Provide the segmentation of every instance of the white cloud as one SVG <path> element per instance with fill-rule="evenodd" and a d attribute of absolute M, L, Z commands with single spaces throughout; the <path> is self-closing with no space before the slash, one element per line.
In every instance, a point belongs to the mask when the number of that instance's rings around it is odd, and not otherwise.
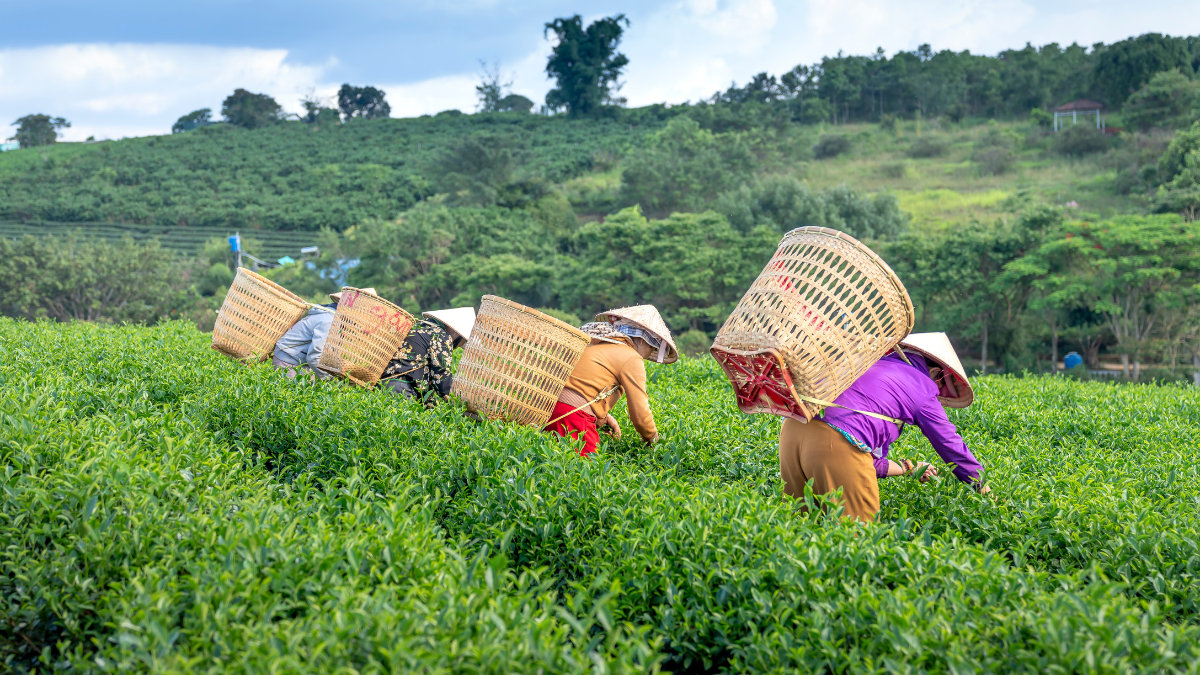
<path fill-rule="evenodd" d="M 634 22 L 621 50 L 632 60 L 627 70 L 627 85 L 622 93 L 627 96 L 631 105 L 697 100 L 727 87 L 733 78 L 739 75 L 735 63 L 760 59 L 778 23 L 778 13 L 772 0 L 681 0 Z"/>
<path fill-rule="evenodd" d="M 941 0 L 917 2 L 900 2 L 881 0 L 848 0 L 841 2 L 826 0 L 813 0 L 809 3 L 807 17 L 812 37 L 813 61 L 820 57 L 816 53 L 833 54 L 842 49 L 849 53 L 867 53 L 882 45 L 889 53 L 901 49 L 911 49 L 923 43 L 930 43 L 936 49 L 970 50 L 976 53 L 993 53 L 1008 47 L 1020 47 L 1025 40 L 1014 43 L 1015 36 L 1021 35 L 1036 15 L 1036 10 L 1021 0 L 979 0 L 972 2 L 957 0 Z"/>
<path fill-rule="evenodd" d="M 324 80 L 336 62 L 318 65 L 289 63 L 287 50 L 274 50 L 182 45 L 74 44 L 34 48 L 0 50 L 0 124 L 34 112 L 66 117 L 74 125 L 64 131 L 63 140 L 103 139 L 169 133 L 170 125 L 180 116 L 198 108 L 209 107 L 218 118 L 221 101 L 238 87 L 271 95 L 289 112 L 302 112 L 300 98 L 310 92 L 334 101 L 339 84 Z M 469 113 L 475 109 L 476 72 L 407 83 L 378 84 L 386 93 L 394 117 L 418 116 L 455 108 Z M 546 45 L 516 64 L 518 91 L 540 102 L 547 87 L 543 73 Z"/>
<path fill-rule="evenodd" d="M 273 50 L 182 45 L 96 44 L 73 44 L 23 49 L 0 50 L 0 89 L 6 93 L 0 103 L 0 120 L 12 120 L 26 114 L 38 112 L 64 117 L 76 123 L 64 133 L 67 140 L 79 140 L 91 136 L 115 138 L 128 134 L 167 133 L 176 118 L 196 108 L 209 107 L 218 115 L 221 101 L 237 87 L 273 94 L 288 111 L 299 111 L 299 94 L 316 83 L 331 63 L 318 66 L 288 63 L 286 50 Z"/>
<path fill-rule="evenodd" d="M 450 109 L 457 109 L 466 113 L 473 112 L 476 104 L 475 87 L 478 82 L 477 76 L 464 74 L 437 78 L 414 83 L 385 85 L 380 86 L 385 92 L 393 117 L 411 117 L 426 114 L 431 114 Z"/>

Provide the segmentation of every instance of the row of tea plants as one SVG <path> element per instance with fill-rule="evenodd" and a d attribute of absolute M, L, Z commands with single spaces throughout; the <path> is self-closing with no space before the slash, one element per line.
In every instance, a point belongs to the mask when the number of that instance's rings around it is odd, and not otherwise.
<path fill-rule="evenodd" d="M 572 672 L 917 671 L 1194 672 L 1200 667 L 1198 455 L 1200 394 L 1191 387 L 1085 383 L 1059 378 L 981 378 L 974 407 L 951 415 L 985 465 L 996 499 L 982 498 L 950 479 L 922 486 L 903 478 L 882 481 L 880 523 L 866 527 L 800 511 L 781 491 L 776 455 L 777 418 L 739 414 L 718 368 L 708 359 L 650 367 L 650 394 L 664 440 L 650 449 L 629 438 L 604 441 L 599 458 L 581 461 L 570 442 L 512 425 L 473 422 L 453 403 L 430 411 L 387 393 L 328 383 L 295 385 L 264 364 L 240 365 L 208 350 L 208 337 L 179 322 L 152 328 L 18 322 L 0 319 L 0 652 L 8 669 L 161 672 L 384 672 Z M 909 429 L 895 449 L 898 457 L 937 459 L 919 433 Z"/>

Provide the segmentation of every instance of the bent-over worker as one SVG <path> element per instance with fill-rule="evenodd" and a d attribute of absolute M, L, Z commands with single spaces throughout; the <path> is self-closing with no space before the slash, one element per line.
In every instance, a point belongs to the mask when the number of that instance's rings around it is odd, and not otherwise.
<path fill-rule="evenodd" d="M 627 398 L 628 414 L 635 429 L 646 444 L 652 444 L 659 437 L 648 399 L 644 359 L 652 359 L 660 363 L 672 363 L 678 361 L 678 353 L 669 331 L 656 309 L 650 305 L 614 309 L 596 316 L 597 321 L 581 327 L 592 339 L 570 376 L 544 430 L 584 441 L 580 455 L 585 457 L 595 452 L 599 439 L 597 422 L 616 438 L 620 438 L 620 427 L 610 413 L 623 393 Z"/>
<path fill-rule="evenodd" d="M 476 318 L 474 307 L 462 307 L 453 309 L 425 312 L 421 315 L 425 318 L 414 325 L 384 371 L 381 379 L 395 393 L 420 399 L 428 404 L 436 402 L 434 397 L 443 398 L 449 395 L 452 385 L 452 351 L 465 345 L 471 334 Z"/>
<path fill-rule="evenodd" d="M 307 374 L 309 378 L 329 379 L 333 376 L 318 366 L 334 317 L 335 311 L 342 294 L 338 292 L 328 295 L 334 301 L 325 305 L 315 306 L 279 339 L 275 346 L 272 362 L 274 367 L 286 370 L 289 379 L 295 379 L 298 373 Z M 374 289 L 363 289 L 364 292 L 374 293 Z"/>
<path fill-rule="evenodd" d="M 917 426 L 960 481 L 974 486 L 982 494 L 990 490 L 983 482 L 983 468 L 947 417 L 944 407 L 965 408 L 973 402 L 974 394 L 961 363 L 944 333 L 911 334 L 899 344 L 904 356 L 893 353 L 878 360 L 825 410 L 822 417 L 805 423 L 791 418 L 784 420 L 779 441 L 780 468 L 787 495 L 803 499 L 806 482 L 813 480 L 813 494 L 827 494 L 841 487 L 844 514 L 871 523 L 880 508 L 878 482 L 880 478 L 918 473 L 923 484 L 938 473 L 929 463 L 898 462 L 888 458 L 890 447 L 899 437 L 905 423 Z M 868 415 L 863 411 L 899 420 L 900 424 Z"/>

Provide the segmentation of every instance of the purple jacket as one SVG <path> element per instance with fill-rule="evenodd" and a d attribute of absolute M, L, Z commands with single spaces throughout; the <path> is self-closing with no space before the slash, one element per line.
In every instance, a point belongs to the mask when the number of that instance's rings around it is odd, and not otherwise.
<path fill-rule="evenodd" d="M 981 481 L 983 467 L 967 447 L 938 400 L 936 385 L 928 376 L 925 359 L 921 356 L 907 353 L 913 365 L 908 365 L 895 354 L 889 354 L 873 365 L 833 402 L 848 408 L 878 413 L 917 426 L 928 439 L 942 460 L 953 465 L 953 473 L 961 482 Z M 901 434 L 896 424 L 841 408 L 827 407 L 822 418 L 872 449 L 877 476 L 885 477 L 888 469 L 887 455 L 891 445 Z"/>

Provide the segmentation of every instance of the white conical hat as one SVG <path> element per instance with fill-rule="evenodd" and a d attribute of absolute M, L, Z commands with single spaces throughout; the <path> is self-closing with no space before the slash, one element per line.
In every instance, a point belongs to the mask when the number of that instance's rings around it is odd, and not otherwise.
<path fill-rule="evenodd" d="M 642 305 L 608 310 L 595 316 L 597 320 L 613 323 L 618 319 L 625 319 L 636 324 L 654 335 L 660 340 L 660 346 L 656 360 L 660 363 L 672 363 L 678 361 L 678 352 L 669 330 L 658 311 L 653 305 Z"/>
<path fill-rule="evenodd" d="M 460 307 L 460 308 L 423 312 L 422 316 L 435 319 L 447 327 L 452 334 L 452 338 L 461 337 L 465 340 L 469 340 L 476 318 L 474 307 Z"/>
<path fill-rule="evenodd" d="M 954 408 L 966 408 L 974 401 L 973 389 L 963 367 L 945 332 L 911 333 L 900 342 L 900 348 L 918 353 L 925 357 L 930 366 L 940 366 L 943 370 L 953 374 L 953 378 L 939 382 L 939 394 L 938 399 L 944 406 Z"/>

